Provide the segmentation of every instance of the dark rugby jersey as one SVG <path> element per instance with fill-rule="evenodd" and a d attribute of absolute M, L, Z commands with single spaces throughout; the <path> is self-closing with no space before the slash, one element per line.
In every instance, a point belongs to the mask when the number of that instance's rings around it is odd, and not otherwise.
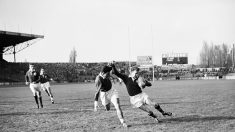
<path fill-rule="evenodd" d="M 51 78 L 50 77 L 49 75 L 45 74 L 41 75 L 40 76 L 40 83 L 44 83 L 49 82 Z"/>
<path fill-rule="evenodd" d="M 100 88 L 100 91 L 105 92 L 109 91 L 111 89 L 112 85 L 112 84 L 109 78 L 103 78 L 99 75 L 96 77 L 95 84 L 98 89 Z"/>
<path fill-rule="evenodd" d="M 127 76 L 127 75 L 119 73 L 115 67 L 113 67 L 113 71 L 115 75 L 116 75 L 120 78 L 122 79 L 126 86 L 128 93 L 130 96 L 134 96 L 138 94 L 142 93 L 142 90 L 139 86 L 137 82 L 137 79 L 133 81 L 133 80 L 132 78 Z"/>
<path fill-rule="evenodd" d="M 39 83 L 40 79 L 39 73 L 35 71 L 27 71 L 25 77 L 26 82 L 35 83 Z"/>

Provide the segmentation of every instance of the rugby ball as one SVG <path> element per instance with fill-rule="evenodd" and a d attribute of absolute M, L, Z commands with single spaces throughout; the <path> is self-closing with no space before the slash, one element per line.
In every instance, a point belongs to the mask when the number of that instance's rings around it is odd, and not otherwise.
<path fill-rule="evenodd" d="M 147 86 L 148 87 L 152 86 L 152 84 L 145 79 L 146 78 L 140 77 L 138 79 L 138 83 L 139 87 L 144 88 Z"/>
<path fill-rule="evenodd" d="M 138 79 L 138 83 L 139 87 L 144 88 L 145 88 L 146 84 L 145 86 L 145 82 L 144 78 L 140 77 Z"/>

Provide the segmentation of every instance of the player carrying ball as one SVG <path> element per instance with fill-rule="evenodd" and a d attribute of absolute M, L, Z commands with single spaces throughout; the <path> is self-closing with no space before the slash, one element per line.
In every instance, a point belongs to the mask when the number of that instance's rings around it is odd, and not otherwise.
<path fill-rule="evenodd" d="M 104 66 L 99 75 L 96 77 L 95 82 L 96 88 L 97 86 L 97 91 L 95 95 L 94 110 L 95 111 L 97 111 L 98 103 L 98 99 L 100 94 L 100 97 L 102 104 L 108 112 L 110 109 L 110 103 L 112 102 L 116 110 L 117 114 L 118 117 L 120 121 L 123 126 L 124 127 L 128 127 L 128 126 L 125 122 L 123 115 L 123 113 L 121 109 L 119 100 L 118 93 L 116 89 L 112 88 L 112 84 L 110 80 L 110 72 L 112 69 L 112 67 L 108 66 Z"/>
<path fill-rule="evenodd" d="M 140 109 L 148 113 L 148 115 L 152 117 L 158 122 L 159 122 L 159 120 L 155 114 L 146 106 L 148 105 L 152 106 L 156 109 L 164 116 L 172 116 L 172 113 L 163 111 L 159 104 L 152 101 L 151 101 L 149 97 L 146 93 L 142 92 L 142 89 L 146 87 L 144 86 L 151 86 L 151 83 L 150 83 L 142 78 L 143 77 L 139 77 L 139 70 L 141 70 L 137 67 L 132 67 L 131 70 L 130 75 L 128 76 L 124 74 L 119 73 L 115 67 L 114 63 L 111 63 L 113 73 L 117 76 L 122 79 L 125 85 L 126 85 L 127 91 L 130 97 L 130 100 L 131 104 Z"/>

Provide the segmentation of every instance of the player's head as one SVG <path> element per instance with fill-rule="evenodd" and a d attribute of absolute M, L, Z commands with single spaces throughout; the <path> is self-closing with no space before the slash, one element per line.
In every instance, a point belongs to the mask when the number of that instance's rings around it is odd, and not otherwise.
<path fill-rule="evenodd" d="M 133 66 L 132 68 L 131 66 L 130 72 L 130 76 L 133 78 L 137 79 L 139 77 L 140 69 L 139 70 L 138 66 Z"/>
<path fill-rule="evenodd" d="M 105 78 L 109 77 L 110 76 L 110 72 L 112 69 L 112 67 L 108 66 L 104 66 L 101 71 L 102 76 Z"/>
<path fill-rule="evenodd" d="M 41 75 L 45 73 L 45 70 L 42 68 L 41 67 L 40 73 Z"/>
<path fill-rule="evenodd" d="M 31 71 L 35 71 L 34 65 L 30 64 L 29 65 L 29 70 Z"/>

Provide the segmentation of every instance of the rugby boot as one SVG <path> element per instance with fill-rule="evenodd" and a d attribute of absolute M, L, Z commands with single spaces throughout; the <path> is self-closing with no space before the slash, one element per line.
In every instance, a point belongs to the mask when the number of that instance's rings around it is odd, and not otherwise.
<path fill-rule="evenodd" d="M 156 123 L 160 123 L 161 122 L 154 113 L 150 112 L 152 113 L 147 114 L 152 117 L 153 117 L 156 122 Z"/>
<path fill-rule="evenodd" d="M 38 98 L 37 96 L 34 96 L 34 98 L 38 108 L 39 110 Z"/>
<path fill-rule="evenodd" d="M 164 112 L 161 114 L 165 117 L 166 116 L 172 116 L 172 113 L 170 112 Z"/>
<path fill-rule="evenodd" d="M 42 97 L 39 97 L 39 101 L 40 101 L 41 108 L 43 108 Z"/>
<path fill-rule="evenodd" d="M 163 113 L 161 114 L 165 117 L 166 116 L 172 116 L 172 113 L 171 112 L 167 112 L 163 111 L 161 107 L 159 107 L 161 106 L 157 104 L 156 106 L 155 104 L 155 109 L 156 109 L 161 113 Z"/>
<path fill-rule="evenodd" d="M 127 128 L 129 126 L 125 123 L 126 122 L 122 123 L 123 127 Z"/>
<path fill-rule="evenodd" d="M 161 123 L 161 122 L 158 118 L 154 118 L 154 119 L 156 122 L 157 123 Z"/>
<path fill-rule="evenodd" d="M 54 104 L 54 100 L 51 96 L 51 103 Z"/>

